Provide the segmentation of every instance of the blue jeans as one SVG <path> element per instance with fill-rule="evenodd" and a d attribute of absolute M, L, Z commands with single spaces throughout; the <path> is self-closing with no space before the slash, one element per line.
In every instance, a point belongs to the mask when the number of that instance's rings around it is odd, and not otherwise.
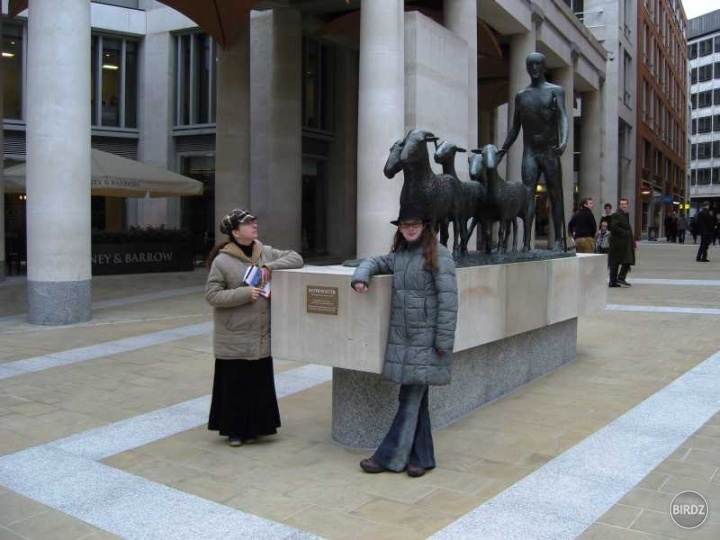
<path fill-rule="evenodd" d="M 436 467 L 428 406 L 428 385 L 401 385 L 399 395 L 399 406 L 391 427 L 373 457 L 376 461 L 387 469 L 397 472 L 403 471 L 408 464 L 430 469 Z"/>

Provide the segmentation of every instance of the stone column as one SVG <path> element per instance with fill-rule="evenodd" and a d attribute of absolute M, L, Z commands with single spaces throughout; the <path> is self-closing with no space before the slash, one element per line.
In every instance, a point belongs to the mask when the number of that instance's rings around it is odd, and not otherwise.
<path fill-rule="evenodd" d="M 511 127 L 514 110 L 514 102 L 516 94 L 531 82 L 526 67 L 526 57 L 536 51 L 536 33 L 534 28 L 527 33 L 515 35 L 511 37 L 510 56 L 509 95 L 508 110 L 508 131 Z M 507 170 L 506 179 L 513 181 L 521 180 L 521 166 L 523 150 L 523 135 L 522 130 L 505 157 Z M 498 139 L 498 146 L 502 143 L 507 133 L 501 133 Z"/>
<path fill-rule="evenodd" d="M 148 16 L 148 33 L 145 37 L 141 48 L 140 71 L 143 84 L 139 85 L 139 97 L 140 113 L 138 118 L 140 127 L 139 156 L 140 161 L 165 169 L 174 169 L 174 144 L 172 134 L 174 100 L 168 98 L 174 94 L 175 71 L 173 64 L 175 38 L 163 28 L 158 31 L 158 20 L 167 9 L 160 13 L 150 12 Z M 175 219 L 169 219 L 170 208 L 179 209 L 179 199 L 153 198 L 128 198 L 126 203 L 128 224 L 142 227 L 153 226 L 179 227 L 178 212 L 175 212 Z"/>
<path fill-rule="evenodd" d="M 580 146 L 579 197 L 592 197 L 595 202 L 594 212 L 597 218 L 602 214 L 604 178 L 602 172 L 602 117 L 601 112 L 602 98 L 599 90 L 582 93 L 582 124 Z"/>
<path fill-rule="evenodd" d="M 394 141 L 404 136 L 404 2 L 400 0 L 363 0 L 361 10 L 361 29 L 359 81 L 358 125 L 357 256 L 361 257 L 388 252 L 395 228 L 388 222 L 397 215 L 402 184 L 402 172 L 390 181 L 383 174 L 383 169 L 390 147 Z"/>
<path fill-rule="evenodd" d="M 574 70 L 571 66 L 559 69 L 554 74 L 556 83 L 563 87 L 565 94 L 565 108 L 568 119 L 568 135 L 567 146 L 565 151 L 561 158 L 564 209 L 564 222 L 566 227 L 572 214 L 574 198 L 574 111 Z M 556 231 L 557 238 L 561 239 L 561 231 Z M 548 248 L 552 245 L 550 242 L 552 238 L 548 238 Z"/>
<path fill-rule="evenodd" d="M 477 0 L 447 0 L 444 4 L 444 22 L 445 26 L 467 42 L 468 46 L 468 127 L 467 144 L 469 149 L 476 147 L 478 143 L 478 92 L 477 51 Z"/>
<path fill-rule="evenodd" d="M 263 242 L 282 248 L 300 251 L 302 246 L 302 229 L 301 218 L 302 202 L 302 37 L 300 12 L 282 7 L 254 17 L 251 33 L 251 82 L 252 86 L 250 111 L 252 138 L 251 167 L 251 211 L 260 217 L 259 236 Z"/>
<path fill-rule="evenodd" d="M 88 321 L 91 315 L 90 169 L 90 123 L 90 0 L 29 0 L 27 78 L 27 231 L 28 295 L 29 322 L 33 324 L 60 325 Z"/>
<path fill-rule="evenodd" d="M 248 207 L 250 203 L 250 32 L 250 21 L 248 16 L 236 41 L 227 48 L 218 50 L 215 167 L 215 225 L 214 230 L 216 243 L 223 239 L 217 228 L 222 218 L 233 208 Z"/>

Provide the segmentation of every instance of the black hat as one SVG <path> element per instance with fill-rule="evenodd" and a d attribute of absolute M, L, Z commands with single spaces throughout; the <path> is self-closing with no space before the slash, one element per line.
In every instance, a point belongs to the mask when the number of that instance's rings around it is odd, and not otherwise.
<path fill-rule="evenodd" d="M 419 220 L 427 224 L 430 220 L 428 213 L 422 205 L 415 203 L 408 203 L 401 206 L 399 214 L 396 220 L 391 221 L 391 224 L 398 226 L 402 221 L 415 220 Z"/>

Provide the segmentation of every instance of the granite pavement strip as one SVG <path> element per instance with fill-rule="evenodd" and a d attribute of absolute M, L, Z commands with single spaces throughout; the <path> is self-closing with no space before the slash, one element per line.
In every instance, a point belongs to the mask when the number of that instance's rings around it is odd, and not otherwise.
<path fill-rule="evenodd" d="M 104 458 L 97 464 L 167 488 L 327 538 L 424 538 L 443 530 L 546 464 L 552 466 L 554 459 L 719 351 L 718 315 L 694 313 L 605 311 L 579 320 L 578 360 L 435 433 L 438 468 L 419 480 L 400 474 L 364 475 L 356 465 L 365 452 L 344 449 L 330 442 L 330 385 L 325 383 L 280 399 L 283 424 L 279 435 L 255 445 L 233 450 L 200 426 Z M 212 365 L 210 336 L 197 336 L 0 380 L 0 457 L 37 446 L 205 396 L 210 388 Z M 720 538 L 720 502 L 720 417 L 717 413 L 578 537 L 585 538 Z M 198 293 L 124 303 L 95 310 L 92 323 L 59 329 L 40 329 L 21 322 L 0 323 L 0 364 L 210 321 L 209 311 Z M 695 263 L 693 245 L 642 244 L 638 265 L 628 279 L 643 279 L 631 289 L 611 289 L 610 304 L 714 309 L 720 306 L 720 249 L 712 248 L 710 264 Z M 98 539 L 118 537 L 0 486 L 0 538 Z M 205 275 L 198 271 L 186 274 L 97 277 L 93 283 L 93 300 L 97 303 L 201 286 Z M 669 502 L 678 492 L 689 489 L 703 493 L 711 508 L 709 520 L 697 530 L 686 531 L 675 526 L 669 518 Z M 0 286 L 0 317 L 13 317 L 25 312 L 21 280 Z M 276 372 L 283 374 L 301 366 L 277 361 Z M 462 537 L 483 538 L 483 530 L 466 530 Z M 548 512 L 548 524 L 564 511 Z"/>

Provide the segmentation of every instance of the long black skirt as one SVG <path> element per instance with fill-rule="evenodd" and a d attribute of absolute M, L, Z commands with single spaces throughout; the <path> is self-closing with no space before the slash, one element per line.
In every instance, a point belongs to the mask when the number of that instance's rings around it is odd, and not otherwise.
<path fill-rule="evenodd" d="M 246 440 L 262 435 L 274 435 L 281 424 L 274 382 L 273 362 L 271 356 L 257 360 L 231 359 L 216 359 L 212 397 L 208 426 L 208 430 L 219 431 L 220 435 Z"/>

